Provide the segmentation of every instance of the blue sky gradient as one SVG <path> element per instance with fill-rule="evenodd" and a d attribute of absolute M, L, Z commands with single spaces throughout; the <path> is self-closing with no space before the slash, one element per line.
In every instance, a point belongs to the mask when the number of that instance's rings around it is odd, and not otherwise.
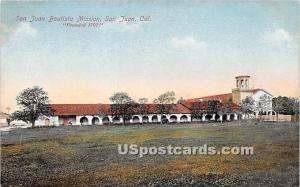
<path fill-rule="evenodd" d="M 1 110 L 8 106 L 15 107 L 15 97 L 18 92 L 27 87 L 35 85 L 40 85 L 48 91 L 53 103 L 90 103 L 107 102 L 110 95 L 115 91 L 126 91 L 135 98 L 147 97 L 151 100 L 165 91 L 174 90 L 178 97 L 190 98 L 213 94 L 228 93 L 234 86 L 234 76 L 242 74 L 248 74 L 252 76 L 252 86 L 264 88 L 275 95 L 285 95 L 299 97 L 299 46 L 300 10 L 298 1 L 265 2 L 257 1 L 248 2 L 242 1 L 108 1 L 38 1 L 34 2 L 24 1 L 19 2 L 7 1 L 1 1 L 1 33 L 0 37 L 1 53 Z M 106 24 L 101 28 L 96 29 L 84 28 L 67 28 L 57 23 L 44 22 L 40 23 L 20 22 L 16 21 L 16 16 L 25 16 L 29 17 L 34 16 L 91 16 L 97 17 L 114 16 L 151 16 L 151 22 L 138 23 L 131 25 Z"/>

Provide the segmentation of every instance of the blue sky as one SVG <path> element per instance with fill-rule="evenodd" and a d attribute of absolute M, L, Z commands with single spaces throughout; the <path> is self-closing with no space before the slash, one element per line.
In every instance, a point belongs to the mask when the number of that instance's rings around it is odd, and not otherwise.
<path fill-rule="evenodd" d="M 49 93 L 52 103 L 88 103 L 107 102 L 110 95 L 115 91 L 126 91 L 135 98 L 147 97 L 151 100 L 165 91 L 174 90 L 178 97 L 188 98 L 214 94 L 230 92 L 234 85 L 234 76 L 242 74 L 248 74 L 252 76 L 252 86 L 264 88 L 275 95 L 299 96 L 299 37 L 300 19 L 299 2 L 295 1 L 268 2 L 222 1 L 74 1 L 38 1 L 34 2 L 24 1 L 19 2 L 7 1 L 1 1 L 1 33 L 0 37 L 1 53 L 1 110 L 7 106 L 15 107 L 15 97 L 18 92 L 27 87 L 37 85 L 44 87 Z M 20 22 L 16 21 L 16 16 L 25 16 L 29 17 L 34 16 L 75 16 L 92 16 L 96 17 L 115 16 L 151 16 L 151 22 L 131 24 L 106 24 L 101 28 L 96 29 L 84 28 L 67 28 L 57 23 L 44 22 L 40 23 Z"/>

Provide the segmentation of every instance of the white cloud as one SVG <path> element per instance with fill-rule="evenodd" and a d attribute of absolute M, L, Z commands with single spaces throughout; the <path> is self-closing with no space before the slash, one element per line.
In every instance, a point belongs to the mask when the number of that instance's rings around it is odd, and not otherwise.
<path fill-rule="evenodd" d="M 278 29 L 273 32 L 267 33 L 262 37 L 263 41 L 264 42 L 275 46 L 279 46 L 285 44 L 291 43 L 293 40 L 293 39 L 290 33 L 283 29 Z"/>
<path fill-rule="evenodd" d="M 29 23 L 23 22 L 19 24 L 14 33 L 14 37 L 35 37 L 37 34 L 37 30 L 30 25 Z"/>
<path fill-rule="evenodd" d="M 29 23 L 23 22 L 20 23 L 14 27 L 10 27 L 9 32 L 11 34 L 6 35 L 6 39 L 5 42 L 7 40 L 6 45 L 8 47 L 15 47 L 16 44 L 20 44 L 19 43 L 29 39 L 31 42 L 33 38 L 34 40 L 38 34 L 38 30 L 32 27 Z M 3 45 L 4 43 L 4 42 L 0 41 L 0 46 L 2 42 Z M 1 40 L 1 37 L 0 39 Z"/>
<path fill-rule="evenodd" d="M 38 30 L 31 26 L 30 23 L 22 22 L 18 24 L 17 25 L 8 27 L 9 34 L 4 35 L 4 39 L 3 42 L 1 37 L 0 38 L 0 45 L 6 46 L 5 47 L 6 49 L 11 50 L 12 55 L 14 51 L 15 51 L 16 47 L 28 47 L 28 42 L 31 42 L 36 41 L 38 34 Z"/>
<path fill-rule="evenodd" d="M 206 46 L 205 42 L 201 41 L 198 41 L 192 37 L 178 38 L 174 37 L 171 39 L 171 43 L 174 48 L 179 49 L 202 49 L 206 47 Z"/>

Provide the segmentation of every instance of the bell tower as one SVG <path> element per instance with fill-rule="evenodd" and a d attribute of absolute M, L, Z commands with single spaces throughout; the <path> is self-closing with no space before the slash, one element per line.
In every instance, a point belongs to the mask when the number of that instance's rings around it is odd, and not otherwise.
<path fill-rule="evenodd" d="M 242 76 L 239 76 L 235 77 L 236 81 L 236 88 L 243 89 L 249 89 L 249 82 L 250 76 L 246 75 Z"/>
<path fill-rule="evenodd" d="M 241 76 L 237 76 L 235 77 L 236 81 L 236 88 L 232 89 L 232 99 L 233 103 L 240 104 L 244 98 L 245 99 L 247 96 L 251 96 L 252 94 L 250 86 L 250 76 L 248 75 L 243 75 Z"/>

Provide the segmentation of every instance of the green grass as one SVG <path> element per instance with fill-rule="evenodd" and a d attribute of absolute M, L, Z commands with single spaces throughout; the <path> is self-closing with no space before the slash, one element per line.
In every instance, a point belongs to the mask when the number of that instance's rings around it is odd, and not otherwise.
<path fill-rule="evenodd" d="M 229 174 L 243 175 L 247 173 L 254 173 L 276 171 L 275 173 L 280 173 L 289 168 L 298 168 L 299 134 L 299 125 L 291 123 L 276 123 L 248 121 L 219 124 L 194 124 L 137 126 L 89 127 L 63 127 L 51 130 L 62 133 L 57 137 L 50 136 L 42 141 L 38 141 L 48 129 L 36 131 L 25 129 L 23 134 L 32 133 L 30 141 L 3 146 L 1 150 L 4 176 L 9 172 L 15 175 L 23 171 L 27 166 L 23 164 L 18 168 L 10 169 L 10 164 L 19 164 L 20 160 L 39 157 L 46 163 L 62 163 L 57 165 L 38 168 L 39 171 L 48 172 L 48 168 L 60 168 L 62 173 L 45 176 L 42 185 L 79 185 L 83 186 L 97 184 L 137 184 L 142 181 L 149 181 L 183 175 L 191 175 L 197 177 L 205 176 L 213 173 L 221 178 Z M 254 155 L 250 156 L 234 155 L 214 155 L 172 156 L 168 155 L 146 156 L 140 159 L 138 156 L 118 155 L 116 143 L 134 143 L 144 146 L 176 145 L 197 146 L 205 143 L 215 147 L 228 146 L 254 146 Z M 8 181 L 4 184 L 15 184 L 14 181 Z M 296 170 L 290 170 L 291 174 Z M 102 161 L 98 160 L 103 157 Z M 55 161 L 46 159 L 54 159 Z"/>

